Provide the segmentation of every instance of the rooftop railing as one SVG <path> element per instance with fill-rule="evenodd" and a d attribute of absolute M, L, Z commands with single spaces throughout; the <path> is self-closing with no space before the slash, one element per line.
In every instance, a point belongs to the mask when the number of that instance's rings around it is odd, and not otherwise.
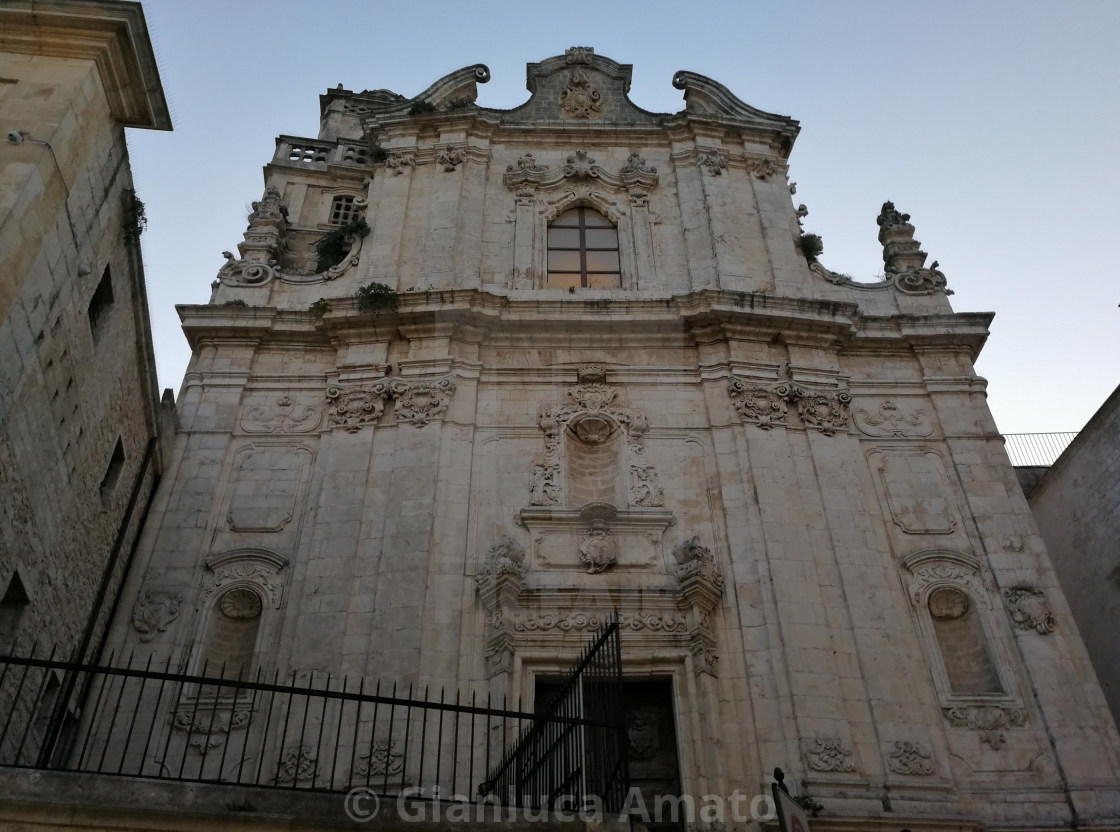
<path fill-rule="evenodd" d="M 1049 433 L 1032 433 L 1004 434 L 1005 446 L 1013 466 L 1022 467 L 1051 466 L 1077 436 L 1077 432 L 1051 432 Z"/>

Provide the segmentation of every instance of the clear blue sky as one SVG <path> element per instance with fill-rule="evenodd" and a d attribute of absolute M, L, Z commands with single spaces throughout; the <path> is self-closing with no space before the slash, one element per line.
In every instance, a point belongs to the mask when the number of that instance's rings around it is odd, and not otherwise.
<path fill-rule="evenodd" d="M 802 130 L 791 157 L 791 176 L 810 212 L 804 227 L 824 237 L 824 264 L 860 279 L 872 279 L 882 266 L 875 218 L 885 198 L 912 215 L 919 241 L 947 274 L 955 310 L 998 313 L 977 368 L 989 381 L 989 403 L 1003 432 L 1078 430 L 1120 381 L 1120 288 L 1113 249 L 1120 230 L 1120 2 L 997 0 L 925 3 L 821 1 L 710 4 L 658 3 L 426 3 L 145 0 L 145 8 L 175 126 L 174 133 L 129 130 L 134 175 L 150 221 L 143 245 L 161 385 L 178 389 L 190 355 L 173 304 L 207 302 L 222 254 L 242 239 L 248 203 L 259 198 L 277 134 L 316 136 L 319 94 L 340 83 L 351 89 L 388 88 L 412 97 L 446 72 L 481 61 L 490 67 L 493 81 L 480 87 L 480 105 L 509 108 L 525 100 L 525 66 L 580 44 L 635 67 L 631 98 L 646 109 L 673 113 L 684 106 L 670 79 L 681 68 L 711 76 L 752 106 L 800 119 Z"/>

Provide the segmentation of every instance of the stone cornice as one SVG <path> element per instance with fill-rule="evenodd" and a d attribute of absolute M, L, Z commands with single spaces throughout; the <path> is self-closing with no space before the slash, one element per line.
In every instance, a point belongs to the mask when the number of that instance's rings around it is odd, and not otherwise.
<path fill-rule="evenodd" d="M 331 310 L 320 319 L 308 312 L 259 306 L 191 305 L 177 306 L 189 342 L 194 349 L 201 339 L 258 339 L 263 343 L 338 344 L 391 340 L 402 327 L 447 327 L 450 338 L 469 331 L 471 341 L 486 340 L 491 333 L 511 342 L 532 338 L 608 335 L 642 342 L 654 337 L 686 344 L 696 340 L 769 340 L 780 335 L 797 341 L 800 336 L 812 335 L 814 343 L 847 351 L 915 349 L 962 349 L 976 357 L 987 336 L 991 313 L 865 316 L 854 303 L 710 290 L 657 298 L 611 297 L 579 301 L 557 291 L 555 299 L 534 291 L 534 297 L 515 298 L 472 289 L 402 293 L 399 311 L 372 316 L 359 314 L 350 299 L 332 299 Z"/>
<path fill-rule="evenodd" d="M 89 60 L 97 66 L 113 117 L 125 126 L 171 131 L 172 126 L 141 4 L 111 0 L 95 3 L 60 0 L 37 2 L 30 0 L 7 0 L 0 8 L 0 52 Z"/>

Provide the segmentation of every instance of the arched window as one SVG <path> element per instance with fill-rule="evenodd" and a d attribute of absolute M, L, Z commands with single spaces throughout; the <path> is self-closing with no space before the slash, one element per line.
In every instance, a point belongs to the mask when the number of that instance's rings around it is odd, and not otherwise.
<path fill-rule="evenodd" d="M 570 209 L 559 215 L 548 228 L 547 288 L 598 288 L 615 289 L 621 287 L 618 231 L 607 218 L 593 209 L 583 206 Z"/>

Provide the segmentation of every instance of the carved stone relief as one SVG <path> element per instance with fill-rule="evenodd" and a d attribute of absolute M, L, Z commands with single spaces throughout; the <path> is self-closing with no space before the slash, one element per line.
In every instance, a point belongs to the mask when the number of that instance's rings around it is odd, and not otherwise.
<path fill-rule="evenodd" d="M 645 159 L 636 153 L 631 153 L 617 173 L 613 173 L 599 165 L 594 157 L 581 149 L 574 152 L 566 157 L 564 164 L 555 169 L 539 165 L 532 153 L 523 154 L 515 163 L 508 165 L 502 180 L 506 187 L 518 195 L 532 196 L 535 189 L 550 190 L 580 182 L 600 183 L 610 190 L 627 192 L 633 196 L 646 196 L 660 182 L 656 167 L 647 165 Z"/>
<path fill-rule="evenodd" d="M 847 773 L 856 771 L 854 753 L 843 745 L 842 740 L 836 737 L 824 738 L 818 738 L 807 744 L 805 751 L 808 764 L 813 771 L 822 772 L 836 772 Z"/>
<path fill-rule="evenodd" d="M 410 167 L 415 168 L 415 154 L 408 152 L 398 152 L 389 154 L 385 162 L 387 171 L 389 171 L 395 176 L 399 176 L 405 172 L 405 168 Z"/>
<path fill-rule="evenodd" d="M 246 728 L 251 721 L 252 713 L 249 703 L 232 703 L 228 706 L 212 705 L 201 707 L 193 704 L 175 711 L 168 718 L 173 730 L 187 733 L 188 747 L 192 747 L 204 756 L 211 750 L 221 747 L 231 731 Z"/>
<path fill-rule="evenodd" d="M 914 226 L 909 222 L 910 215 L 898 211 L 892 202 L 884 202 L 877 220 L 880 229 L 878 237 L 883 247 L 883 257 L 887 279 L 903 294 L 923 295 L 937 293 L 953 294 L 947 289 L 945 275 L 938 269 L 939 263 L 935 260 L 928 269 L 923 266 L 928 255 L 920 249 L 920 243 L 914 239 Z"/>
<path fill-rule="evenodd" d="M 332 385 L 325 390 L 329 408 L 328 413 L 331 426 L 340 426 L 352 434 L 367 426 L 376 424 L 384 412 L 389 399 L 396 399 L 396 414 L 398 421 L 420 427 L 445 415 L 456 387 L 454 379 L 446 377 L 436 380 L 382 379 L 374 382 L 352 385 Z"/>
<path fill-rule="evenodd" d="M 394 743 L 383 741 L 374 741 L 368 753 L 358 757 L 355 766 L 357 774 L 364 778 L 376 775 L 382 776 L 399 777 L 404 771 L 404 757 L 403 752 L 397 750 Z"/>
<path fill-rule="evenodd" d="M 318 427 L 320 420 L 320 413 L 315 407 L 294 401 L 291 397 L 284 395 L 266 402 L 251 404 L 247 402 L 241 418 L 241 427 L 245 432 L 253 434 L 295 434 L 311 432 Z"/>
<path fill-rule="evenodd" d="M 167 628 L 179 615 L 183 599 L 182 591 L 175 589 L 164 589 L 146 588 L 136 603 L 132 617 L 132 624 L 139 633 L 141 642 L 151 642 L 159 632 L 164 632 Z"/>
<path fill-rule="evenodd" d="M 682 598 L 690 610 L 690 622 L 689 650 L 694 659 L 697 672 L 717 675 L 719 657 L 714 633 L 711 626 L 710 617 L 723 594 L 725 581 L 717 561 L 710 548 L 701 545 L 699 537 L 694 535 L 674 548 L 673 553 L 675 561 L 674 573 L 680 583 Z"/>
<path fill-rule="evenodd" d="M 279 574 L 286 564 L 286 560 L 266 550 L 235 550 L 207 558 L 207 571 L 204 578 L 200 599 L 204 604 L 219 590 L 240 585 L 258 587 L 273 607 L 279 608 L 282 596 L 283 584 Z"/>
<path fill-rule="evenodd" d="M 589 574 L 595 574 L 604 571 L 617 563 L 618 557 L 618 545 L 605 520 L 601 519 L 593 519 L 589 528 L 585 532 L 579 547 L 580 560 L 587 565 Z"/>
<path fill-rule="evenodd" d="M 630 474 L 629 500 L 633 506 L 656 507 L 664 505 L 664 495 L 655 468 L 644 459 L 644 436 L 648 429 L 648 420 L 643 412 L 612 406 L 619 391 L 605 383 L 605 371 L 597 365 L 588 365 L 578 370 L 578 384 L 565 392 L 571 403 L 539 410 L 538 423 L 544 434 L 545 444 L 543 456 L 534 464 L 529 485 L 530 504 L 537 506 L 560 505 L 564 503 L 562 436 L 565 426 L 572 425 L 575 436 L 594 445 L 606 439 L 613 425 L 621 426 L 626 434 L 626 445 L 629 461 L 625 468 Z"/>
<path fill-rule="evenodd" d="M 746 165 L 746 170 L 757 178 L 762 181 L 768 181 L 770 177 L 781 172 L 782 168 L 777 165 L 770 159 L 763 159 L 759 160 L 747 160 Z"/>
<path fill-rule="evenodd" d="M 705 170 L 709 175 L 722 175 L 723 171 L 727 168 L 727 162 L 725 156 L 721 153 L 717 151 L 711 151 L 709 152 L 702 152 L 697 155 L 697 164 Z"/>
<path fill-rule="evenodd" d="M 1005 730 L 1012 727 L 1023 727 L 1026 723 L 1026 713 L 1022 709 L 1004 706 L 984 705 L 949 708 L 942 709 L 945 717 L 953 727 L 964 727 L 978 732 L 981 741 L 996 750 L 1000 749 L 1006 742 Z"/>
<path fill-rule="evenodd" d="M 940 586 L 955 585 L 966 587 L 974 597 L 983 598 L 984 594 L 976 571 L 967 567 L 953 563 L 935 562 L 914 567 L 909 573 L 907 582 L 911 600 L 915 606 L 922 606 L 925 598 L 930 589 Z"/>
<path fill-rule="evenodd" d="M 858 430 L 868 436 L 879 438 L 889 438 L 894 437 L 903 438 L 926 437 L 933 433 L 933 424 L 926 410 L 919 409 L 905 411 L 892 400 L 887 399 L 883 401 L 875 413 L 867 409 L 858 408 L 853 411 L 853 421 Z"/>
<path fill-rule="evenodd" d="M 436 164 L 440 166 L 446 172 L 454 172 L 457 168 L 466 158 L 466 153 L 464 149 L 455 147 L 440 148 L 436 156 Z"/>
<path fill-rule="evenodd" d="M 301 781 L 313 780 L 317 773 L 317 760 L 315 746 L 305 744 L 300 746 L 287 749 L 278 760 L 276 779 L 278 783 L 295 784 Z"/>
<path fill-rule="evenodd" d="M 1042 589 L 1022 586 L 1006 590 L 1004 594 L 1012 620 L 1019 629 L 1028 630 L 1033 629 L 1043 635 L 1053 632 L 1057 626 Z"/>
<path fill-rule="evenodd" d="M 610 616 L 593 613 L 573 612 L 569 613 L 548 613 L 518 617 L 513 620 L 513 629 L 519 632 L 558 630 L 565 632 L 600 629 L 607 621 Z M 672 613 L 652 613 L 638 614 L 620 613 L 619 620 L 622 630 L 637 631 L 648 630 L 652 631 L 685 633 L 688 629 L 687 618 L 683 615 Z"/>
<path fill-rule="evenodd" d="M 580 70 L 575 70 L 570 74 L 567 88 L 560 95 L 560 106 L 562 114 L 567 118 L 574 120 L 591 120 L 600 118 L 602 114 L 602 94 L 591 84 L 587 72 Z"/>
<path fill-rule="evenodd" d="M 887 763 L 889 770 L 897 774 L 912 776 L 928 776 L 934 774 L 934 767 L 930 753 L 925 752 L 920 743 L 907 741 L 895 741 L 887 756 Z"/>
<path fill-rule="evenodd" d="M 851 395 L 846 390 L 830 391 L 811 390 L 787 381 L 769 385 L 753 384 L 736 377 L 731 377 L 728 383 L 728 392 L 733 407 L 743 421 L 767 430 L 773 427 L 788 427 L 789 405 L 795 403 L 798 416 L 804 427 L 819 431 L 828 436 L 848 430 Z"/>

